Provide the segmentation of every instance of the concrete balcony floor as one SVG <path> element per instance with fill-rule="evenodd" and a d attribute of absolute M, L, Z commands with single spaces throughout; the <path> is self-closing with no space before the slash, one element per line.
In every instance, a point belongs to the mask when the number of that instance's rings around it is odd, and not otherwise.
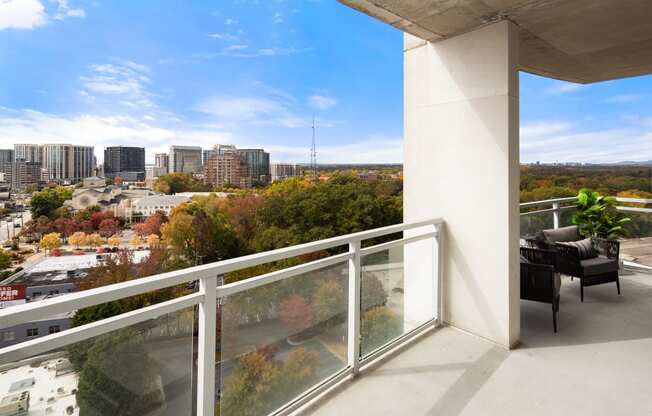
<path fill-rule="evenodd" d="M 553 334 L 550 305 L 522 301 L 522 345 L 510 352 L 448 326 L 426 335 L 378 366 L 345 385 L 307 413 L 314 415 L 411 415 L 455 416 L 460 415 L 619 415 L 651 415 L 652 408 L 652 275 L 635 274 L 621 277 L 622 296 L 617 295 L 615 283 L 585 288 L 585 303 L 580 303 L 578 281 L 563 277 L 561 296 L 559 333 Z"/>

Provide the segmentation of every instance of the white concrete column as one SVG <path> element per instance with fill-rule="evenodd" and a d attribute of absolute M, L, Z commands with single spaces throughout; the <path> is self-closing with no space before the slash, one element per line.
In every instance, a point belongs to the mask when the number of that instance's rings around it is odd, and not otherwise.
<path fill-rule="evenodd" d="M 518 38 L 515 26 L 511 22 L 503 21 L 454 38 L 434 43 L 427 43 L 409 35 L 405 39 L 405 74 L 404 209 L 406 222 L 442 216 L 447 223 L 444 265 L 444 320 L 452 325 L 488 339 L 505 347 L 512 347 L 518 342 L 520 329 L 519 285 L 519 129 Z M 410 265 L 406 264 L 406 286 L 410 285 Z M 406 263 L 417 257 L 406 254 Z"/>

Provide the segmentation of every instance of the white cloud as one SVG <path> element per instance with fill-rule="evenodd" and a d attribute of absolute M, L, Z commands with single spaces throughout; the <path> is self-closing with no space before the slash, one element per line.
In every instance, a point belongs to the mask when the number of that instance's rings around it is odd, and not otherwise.
<path fill-rule="evenodd" d="M 0 0 L 0 30 L 7 29 L 33 29 L 47 24 L 50 19 L 55 20 L 62 20 L 69 17 L 85 17 L 85 11 L 80 8 L 74 8 L 69 5 L 68 0 L 49 0 L 56 4 L 56 8 L 50 11 L 51 15 L 48 15 L 48 11 L 41 0 Z"/>
<path fill-rule="evenodd" d="M 238 40 L 238 36 L 226 33 L 211 33 L 206 36 L 216 39 L 228 41 L 234 41 Z"/>
<path fill-rule="evenodd" d="M 209 97 L 198 104 L 194 109 L 199 112 L 215 117 L 219 121 L 226 123 L 230 126 L 236 127 L 245 123 L 251 125 L 264 125 L 288 128 L 309 127 L 310 121 L 307 116 L 303 117 L 296 114 L 289 108 L 291 102 L 280 95 L 274 95 L 270 93 L 270 97 L 242 96 L 229 96 L 225 95 Z"/>
<path fill-rule="evenodd" d="M 552 85 L 545 90 L 546 93 L 553 95 L 558 95 L 565 94 L 577 91 L 585 87 L 585 84 L 580 84 L 563 81 L 553 81 Z"/>
<path fill-rule="evenodd" d="M 231 45 L 223 49 L 225 52 L 240 51 L 248 49 L 248 45 Z"/>
<path fill-rule="evenodd" d="M 80 8 L 71 8 L 69 5 L 68 0 L 56 0 L 58 4 L 58 7 L 55 14 L 54 13 L 53 19 L 58 20 L 62 20 L 68 17 L 77 17 L 84 18 L 86 15 L 84 10 Z"/>
<path fill-rule="evenodd" d="M 321 95 L 311 95 L 308 100 L 309 104 L 314 108 L 322 110 L 326 110 L 333 107 L 337 104 L 337 100 L 335 98 Z"/>
<path fill-rule="evenodd" d="M 48 20 L 43 4 L 37 0 L 0 0 L 0 30 L 9 29 L 32 29 L 46 24 Z"/>
<path fill-rule="evenodd" d="M 538 161 L 547 162 L 589 162 L 594 163 L 628 161 L 641 161 L 652 160 L 652 129 L 644 123 L 632 127 L 624 128 L 600 130 L 581 130 L 573 127 L 571 123 L 557 122 L 546 123 L 542 122 L 522 126 L 520 146 L 521 161 L 526 163 Z"/>
<path fill-rule="evenodd" d="M 212 128 L 203 128 L 199 127 L 191 129 L 185 127 L 175 128 L 156 125 L 152 117 L 144 117 L 144 121 L 128 115 L 102 116 L 90 114 L 59 115 L 27 110 L 15 111 L 4 108 L 0 112 L 0 142 L 5 143 L 93 143 L 96 155 L 102 161 L 102 148 L 111 145 L 137 145 L 146 147 L 148 157 L 153 158 L 153 153 L 165 151 L 173 144 L 190 143 L 206 147 L 222 142 L 233 142 L 232 134 Z"/>
<path fill-rule="evenodd" d="M 225 47 L 220 54 L 205 54 L 203 57 L 207 59 L 217 56 L 225 55 L 240 58 L 247 58 L 270 57 L 294 55 L 300 53 L 312 50 L 308 48 L 304 49 L 298 49 L 290 47 L 288 48 L 273 47 L 267 48 L 260 48 L 255 50 L 244 52 L 246 51 L 235 49 L 237 50 L 230 49 L 230 47 Z"/>
<path fill-rule="evenodd" d="M 252 97 L 218 96 L 207 99 L 194 108 L 198 111 L 215 116 L 215 117 L 229 121 L 250 121 L 262 117 L 271 116 L 286 111 L 285 107 L 280 103 L 271 99 Z"/>
<path fill-rule="evenodd" d="M 520 129 L 521 139 L 527 139 L 531 138 L 544 137 L 570 130 L 573 124 L 566 122 L 538 122 L 536 123 L 524 123 Z"/>
<path fill-rule="evenodd" d="M 402 146 L 403 142 L 401 138 L 388 138 L 373 136 L 362 141 L 339 145 L 324 145 L 317 142 L 317 155 L 318 163 L 402 163 L 403 159 Z M 279 146 L 271 145 L 264 148 L 271 153 L 272 160 L 280 162 L 296 162 L 300 163 L 309 161 L 309 148 L 298 146 Z"/>
<path fill-rule="evenodd" d="M 307 146 L 288 146 L 253 142 L 245 138 L 237 137 L 219 124 L 199 124 L 193 123 L 191 127 L 183 123 L 167 126 L 153 117 L 147 116 L 139 118 L 128 115 L 100 116 L 91 114 L 58 115 L 30 110 L 11 110 L 0 106 L 0 143 L 93 143 L 98 162 L 102 162 L 104 147 L 112 145 L 137 145 L 146 147 L 148 162 L 153 162 L 153 153 L 166 152 L 172 144 L 190 144 L 207 148 L 217 143 L 233 143 L 240 147 L 262 147 L 269 151 L 274 161 L 307 162 L 309 158 L 309 150 Z M 318 138 L 318 163 L 380 163 L 393 162 L 398 163 L 402 161 L 402 142 L 400 138 L 369 137 L 361 141 L 338 145 L 320 143 Z"/>
<path fill-rule="evenodd" d="M 155 105 L 151 100 L 152 94 L 147 91 L 147 86 L 151 81 L 148 75 L 150 71 L 147 66 L 130 61 L 119 60 L 120 64 L 94 64 L 89 66 L 90 74 L 79 78 L 84 88 L 82 95 L 90 96 L 90 93 L 102 95 L 115 96 L 121 96 L 120 103 L 133 107 L 155 107 Z"/>
<path fill-rule="evenodd" d="M 276 12 L 273 17 L 273 22 L 276 24 L 280 24 L 284 22 L 284 19 L 282 14 L 278 12 Z"/>
<path fill-rule="evenodd" d="M 621 95 L 616 95 L 608 98 L 603 101 L 607 103 L 621 104 L 639 101 L 645 97 L 641 94 L 623 94 Z"/>

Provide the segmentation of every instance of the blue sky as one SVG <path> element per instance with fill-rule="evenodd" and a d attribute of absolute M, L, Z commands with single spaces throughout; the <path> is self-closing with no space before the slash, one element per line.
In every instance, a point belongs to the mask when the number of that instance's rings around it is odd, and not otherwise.
<path fill-rule="evenodd" d="M 313 114 L 318 124 L 318 161 L 323 162 L 400 162 L 403 129 L 402 36 L 399 31 L 330 0 L 109 1 L 95 0 L 0 0 L 0 139 L 2 148 L 17 142 L 65 142 L 93 144 L 100 160 L 104 145 L 139 145 L 147 147 L 149 160 L 172 144 L 191 144 L 209 147 L 216 143 L 233 143 L 240 147 L 258 146 L 268 149 L 276 161 L 308 162 Z M 521 78 L 522 161 L 607 161 L 652 159 L 652 78 L 646 77 L 583 87 L 523 74 Z"/>

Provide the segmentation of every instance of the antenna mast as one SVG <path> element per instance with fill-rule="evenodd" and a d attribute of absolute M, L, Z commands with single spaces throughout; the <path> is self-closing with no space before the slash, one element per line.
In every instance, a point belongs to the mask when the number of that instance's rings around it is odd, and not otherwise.
<path fill-rule="evenodd" d="M 317 164 L 316 141 L 316 135 L 315 118 L 313 115 L 312 132 L 312 138 L 310 156 L 310 169 L 314 178 L 318 178 L 317 173 Z"/>

